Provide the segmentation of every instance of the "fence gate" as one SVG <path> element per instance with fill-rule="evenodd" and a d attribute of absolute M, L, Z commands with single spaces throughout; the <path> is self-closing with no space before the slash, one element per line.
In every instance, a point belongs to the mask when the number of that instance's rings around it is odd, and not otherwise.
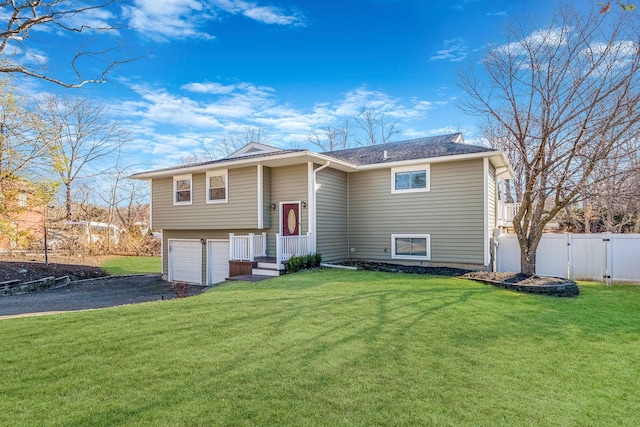
<path fill-rule="evenodd" d="M 590 234 L 582 234 L 564 233 L 562 234 L 544 234 L 539 245 L 537 253 L 536 273 L 541 275 L 565 277 L 575 280 L 633 282 L 640 282 L 640 234 L 616 234 L 612 233 Z M 520 249 L 515 234 L 501 234 L 497 240 L 497 271 L 520 271 Z"/>

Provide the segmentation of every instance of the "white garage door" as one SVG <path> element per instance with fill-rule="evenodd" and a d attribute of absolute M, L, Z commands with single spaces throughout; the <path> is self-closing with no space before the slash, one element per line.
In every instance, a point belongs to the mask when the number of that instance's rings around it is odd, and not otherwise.
<path fill-rule="evenodd" d="M 169 281 L 182 281 L 197 284 L 201 284 L 202 261 L 202 245 L 199 240 L 169 240 Z"/>
<path fill-rule="evenodd" d="M 229 265 L 229 242 L 224 240 L 210 240 L 208 243 L 208 284 L 213 284 L 222 282 L 228 277 Z"/>

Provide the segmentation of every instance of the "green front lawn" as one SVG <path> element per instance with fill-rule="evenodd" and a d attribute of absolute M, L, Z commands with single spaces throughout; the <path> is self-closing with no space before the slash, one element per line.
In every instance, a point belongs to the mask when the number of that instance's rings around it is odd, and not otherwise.
<path fill-rule="evenodd" d="M 221 286 L 196 297 L 92 311 L 0 321 L 0 425 L 109 426 L 219 425 L 224 426 L 372 426 L 376 425 L 493 426 L 638 426 L 640 422 L 640 287 L 582 284 L 580 298 L 564 299 L 520 294 L 469 281 L 441 277 L 319 269 L 256 283 L 239 282 Z"/>
<path fill-rule="evenodd" d="M 101 270 L 102 269 L 110 275 L 148 274 L 161 273 L 161 262 L 160 257 L 136 256 L 122 256 L 118 257 L 110 258 L 100 265 Z"/>

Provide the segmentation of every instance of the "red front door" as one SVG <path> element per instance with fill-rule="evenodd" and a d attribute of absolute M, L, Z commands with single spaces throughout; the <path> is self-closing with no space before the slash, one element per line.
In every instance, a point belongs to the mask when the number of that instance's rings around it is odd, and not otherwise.
<path fill-rule="evenodd" d="M 300 235 L 299 205 L 298 203 L 286 203 L 282 205 L 282 230 L 283 236 L 296 236 Z"/>

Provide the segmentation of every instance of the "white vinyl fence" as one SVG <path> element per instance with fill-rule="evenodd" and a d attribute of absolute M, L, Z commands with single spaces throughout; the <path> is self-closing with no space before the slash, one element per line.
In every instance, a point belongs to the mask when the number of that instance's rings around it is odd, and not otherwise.
<path fill-rule="evenodd" d="M 540 275 L 564 277 L 574 280 L 585 280 L 615 282 L 640 282 L 640 234 L 616 234 L 612 233 L 592 234 L 580 234 L 565 233 L 561 234 L 544 234 L 539 245 L 537 253 L 536 273 Z M 515 234 L 501 234 L 497 240 L 497 252 L 496 263 L 497 271 L 505 272 L 510 271 L 520 271 L 520 249 Z"/>

